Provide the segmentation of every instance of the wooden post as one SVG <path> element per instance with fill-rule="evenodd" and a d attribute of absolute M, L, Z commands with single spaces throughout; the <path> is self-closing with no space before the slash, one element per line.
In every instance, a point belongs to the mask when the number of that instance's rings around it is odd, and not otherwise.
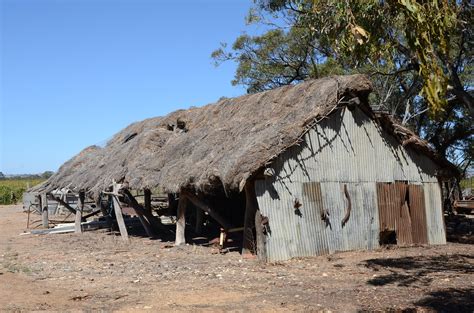
<path fill-rule="evenodd" d="M 76 214 L 76 210 L 69 205 L 66 201 L 67 201 L 67 197 L 65 196 L 64 195 L 64 200 L 59 197 L 55 197 L 54 195 L 50 194 L 56 201 L 62 205 L 68 210 L 72 213 L 75 214 Z"/>
<path fill-rule="evenodd" d="M 177 211 L 177 202 L 175 194 L 169 193 L 168 194 L 168 214 L 166 215 L 175 215 Z"/>
<path fill-rule="evenodd" d="M 144 207 L 145 211 L 147 211 L 151 214 L 152 214 L 151 197 L 151 191 L 148 189 L 144 189 Z"/>
<path fill-rule="evenodd" d="M 112 227 L 112 221 L 108 211 L 105 205 L 103 205 L 102 197 L 102 193 L 100 193 L 99 198 L 97 202 L 97 205 L 100 209 L 102 214 L 105 218 L 109 228 L 110 230 Z"/>
<path fill-rule="evenodd" d="M 128 241 L 128 234 L 125 223 L 123 217 L 121 208 L 120 204 L 116 195 L 111 196 L 113 200 L 113 204 L 117 222 L 121 236 L 124 241 Z"/>
<path fill-rule="evenodd" d="M 197 207 L 196 210 L 196 218 L 195 229 L 195 233 L 199 235 L 202 233 L 202 227 L 203 223 L 204 211 Z"/>
<path fill-rule="evenodd" d="M 84 204 L 85 197 L 85 193 L 82 191 L 80 191 L 79 194 L 78 201 L 75 213 L 75 233 L 82 233 L 82 224 L 81 226 L 82 219 L 82 215 Z"/>
<path fill-rule="evenodd" d="M 43 228 L 49 228 L 49 224 L 48 213 L 49 215 L 48 208 L 48 202 L 46 193 L 42 193 L 40 197 L 40 201 L 42 216 L 42 224 Z"/>
<path fill-rule="evenodd" d="M 246 206 L 244 220 L 243 243 L 242 252 L 242 256 L 245 257 L 250 255 L 256 253 L 256 241 L 253 234 L 253 230 L 255 227 L 255 215 L 257 211 L 258 205 L 256 200 L 255 187 L 254 180 L 247 182 L 245 186 Z"/>
<path fill-rule="evenodd" d="M 115 183 L 115 181 L 114 180 L 113 187 L 113 195 L 112 195 L 114 210 L 116 218 L 117 224 L 118 224 L 122 239 L 127 242 L 129 241 L 128 234 L 124 220 L 120 204 L 118 198 L 118 192 L 120 188 L 120 185 Z"/>
<path fill-rule="evenodd" d="M 257 240 L 257 256 L 259 261 L 265 262 L 267 261 L 266 246 L 266 238 L 263 230 L 264 228 L 262 222 L 262 216 L 259 209 L 257 209 L 255 216 L 256 242 Z"/>
<path fill-rule="evenodd" d="M 177 213 L 176 229 L 175 246 L 177 246 L 185 244 L 185 216 L 187 203 L 187 199 L 185 195 L 182 193 L 180 193 L 179 198 Z"/>
<path fill-rule="evenodd" d="M 150 224 L 147 220 L 144 215 L 145 211 L 145 209 L 140 205 L 138 203 L 131 193 L 128 189 L 122 189 L 122 193 L 126 195 L 128 199 L 128 204 L 132 206 L 140 221 L 145 231 L 149 237 L 154 237 L 155 235 L 150 225 Z"/>

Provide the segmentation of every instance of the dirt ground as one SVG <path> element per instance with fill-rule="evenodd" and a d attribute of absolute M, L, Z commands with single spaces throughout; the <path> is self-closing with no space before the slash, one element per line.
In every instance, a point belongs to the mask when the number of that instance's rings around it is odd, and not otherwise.
<path fill-rule="evenodd" d="M 124 312 L 187 311 L 199 312 L 294 311 L 354 312 L 359 311 L 402 312 L 474 312 L 474 245 L 453 243 L 443 246 L 381 249 L 369 252 L 348 252 L 263 265 L 254 260 L 242 260 L 237 251 L 221 255 L 213 248 L 190 245 L 176 248 L 164 242 L 133 236 L 130 244 L 124 244 L 119 237 L 103 231 L 88 232 L 82 235 L 68 234 L 42 235 L 20 235 L 26 227 L 26 215 L 19 206 L 0 206 L 0 306 L 3 311 L 120 311 Z"/>

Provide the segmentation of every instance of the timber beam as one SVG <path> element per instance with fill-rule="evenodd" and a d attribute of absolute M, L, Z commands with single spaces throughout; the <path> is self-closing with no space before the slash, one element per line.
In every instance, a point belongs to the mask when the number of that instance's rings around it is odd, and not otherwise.
<path fill-rule="evenodd" d="M 157 230 L 168 231 L 162 223 L 160 219 L 153 215 L 151 211 L 151 204 L 149 209 L 148 209 L 139 204 L 135 197 L 131 193 L 128 189 L 122 189 L 121 192 L 125 195 L 129 202 L 129 203 L 135 211 L 139 217 L 141 216 L 146 223 L 144 226 L 145 229 L 148 226 L 145 226 L 147 224 L 151 226 L 149 236 L 153 236 L 153 230 Z M 150 198 L 151 200 L 151 193 Z"/>

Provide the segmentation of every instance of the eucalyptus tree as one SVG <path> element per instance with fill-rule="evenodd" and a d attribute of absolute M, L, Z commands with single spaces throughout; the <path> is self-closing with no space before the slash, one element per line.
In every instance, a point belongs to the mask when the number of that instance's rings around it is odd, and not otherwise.
<path fill-rule="evenodd" d="M 474 40 L 472 25 L 474 25 L 473 6 L 470 1 L 360 0 L 256 0 L 246 19 L 247 23 L 263 25 L 266 30 L 261 34 L 253 36 L 245 34 L 238 37 L 230 47 L 223 43 L 212 55 L 217 64 L 228 60 L 237 62 L 237 69 L 232 83 L 246 86 L 249 93 L 256 92 L 298 82 L 306 79 L 345 73 L 365 73 L 371 76 L 375 86 L 372 102 L 374 109 L 386 111 L 398 118 L 431 144 L 442 155 L 456 163 L 463 172 L 471 165 L 474 153 L 474 137 L 473 62 Z"/>

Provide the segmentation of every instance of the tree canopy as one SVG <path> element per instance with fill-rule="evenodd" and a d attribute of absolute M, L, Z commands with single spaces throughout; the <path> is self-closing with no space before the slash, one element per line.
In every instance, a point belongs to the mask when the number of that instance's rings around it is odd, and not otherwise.
<path fill-rule="evenodd" d="M 457 164 L 463 172 L 470 166 L 474 155 L 474 140 L 473 59 L 474 43 L 473 28 L 473 6 L 469 1 L 363 0 L 349 1 L 327 0 L 255 0 L 247 18 L 247 22 L 266 26 L 266 32 L 255 36 L 244 34 L 238 37 L 230 48 L 225 43 L 211 55 L 217 63 L 232 60 L 239 64 L 232 83 L 244 85 L 250 93 L 295 83 L 310 78 L 316 78 L 332 74 L 353 73 L 365 73 L 371 75 L 375 88 L 372 104 L 376 110 L 384 110 L 398 117 L 429 142 L 437 151 Z"/>

